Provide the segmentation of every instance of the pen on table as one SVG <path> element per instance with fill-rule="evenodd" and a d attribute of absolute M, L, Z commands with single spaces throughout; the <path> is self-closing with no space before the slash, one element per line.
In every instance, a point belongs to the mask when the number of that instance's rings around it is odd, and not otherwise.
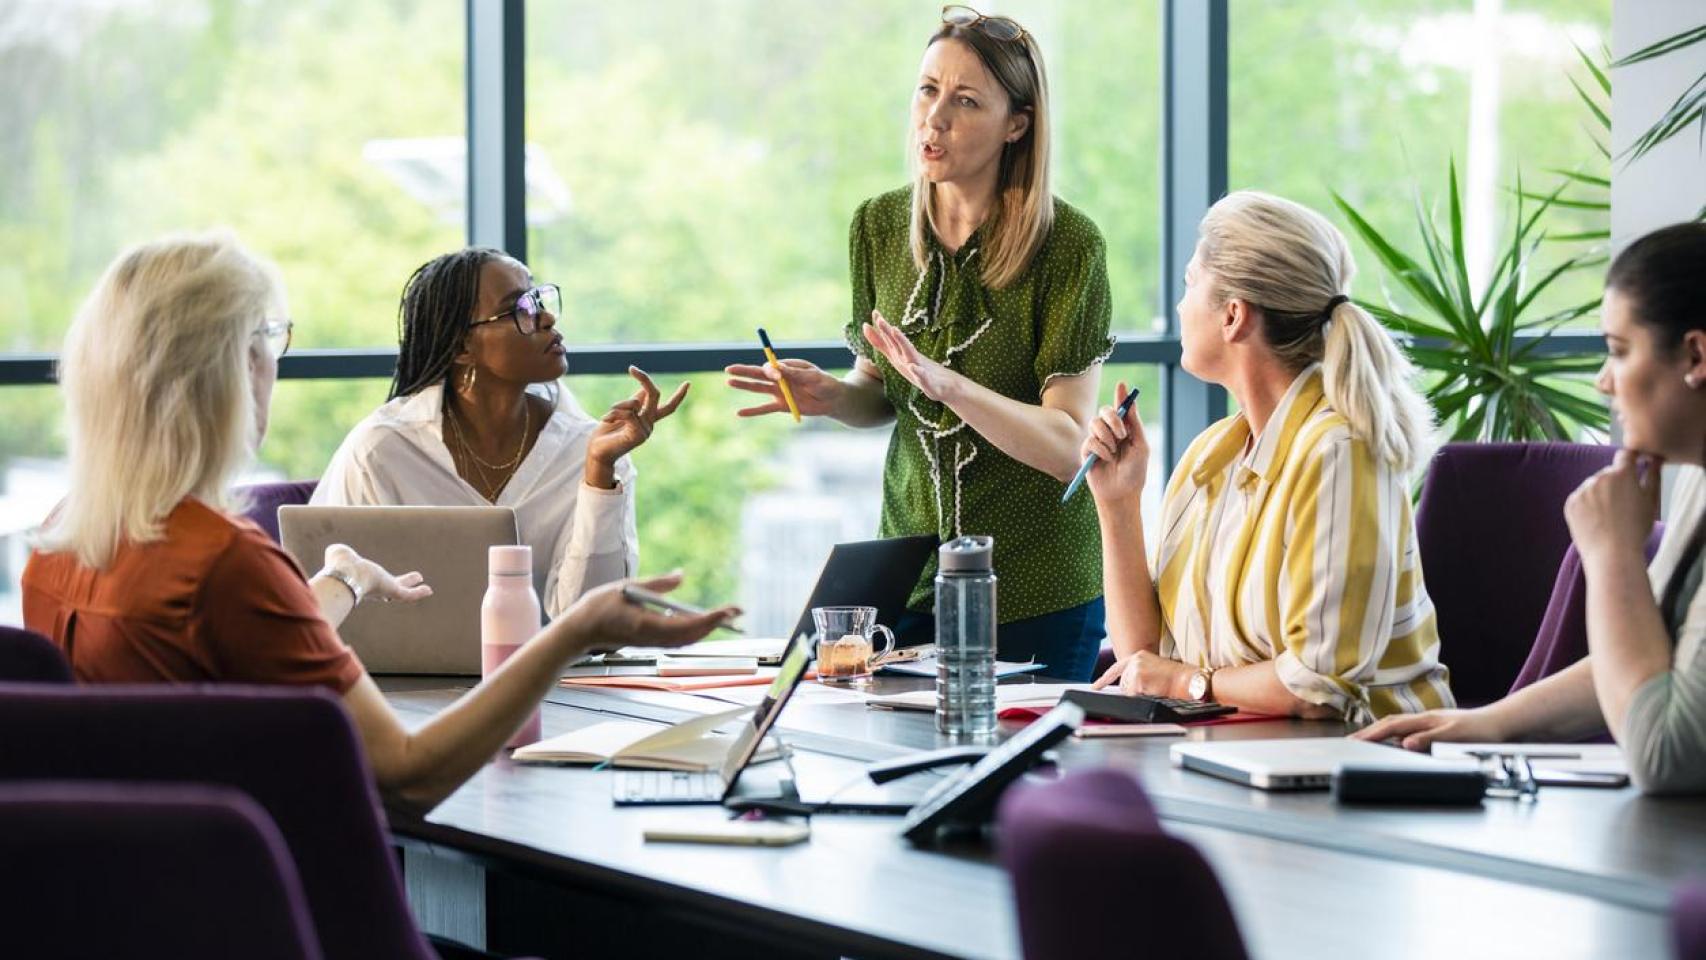
<path fill-rule="evenodd" d="M 629 584 L 623 587 L 623 596 L 627 601 L 671 613 L 679 613 L 692 616 L 702 615 L 706 612 L 702 609 L 673 601 L 659 594 L 641 587 Z M 717 628 L 744 635 L 744 627 L 737 623 L 728 620 L 718 624 Z"/>
<path fill-rule="evenodd" d="M 784 375 L 778 378 L 778 384 L 783 397 L 796 424 L 801 421 L 801 414 Z M 769 365 L 781 375 L 782 369 L 766 331 L 762 328 L 758 328 L 757 332 Z"/>
<path fill-rule="evenodd" d="M 925 656 L 920 647 L 907 647 L 894 649 L 876 657 L 871 662 L 872 666 L 882 666 L 895 663 L 903 663 L 917 661 Z"/>
<path fill-rule="evenodd" d="M 1061 503 L 1066 503 L 1083 483 L 1089 471 L 1099 458 L 1095 453 L 1088 454 L 1083 463 L 1067 487 L 1061 499 Z M 1138 395 L 1140 390 L 1136 387 L 1132 387 L 1117 407 L 1117 414 L 1122 420 L 1126 417 Z"/>

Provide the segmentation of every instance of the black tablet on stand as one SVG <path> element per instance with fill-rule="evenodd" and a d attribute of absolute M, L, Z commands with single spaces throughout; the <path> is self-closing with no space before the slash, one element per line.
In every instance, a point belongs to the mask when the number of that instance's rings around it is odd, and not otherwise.
<path fill-rule="evenodd" d="M 1043 753 L 1069 736 L 1086 719 L 1083 709 L 1075 704 L 1062 702 L 1047 714 L 1031 723 L 973 765 L 949 777 L 930 791 L 909 814 L 902 827 L 902 835 L 913 844 L 927 845 L 957 834 L 980 832 L 992 819 L 1000 796 L 1009 785 L 1037 763 Z"/>

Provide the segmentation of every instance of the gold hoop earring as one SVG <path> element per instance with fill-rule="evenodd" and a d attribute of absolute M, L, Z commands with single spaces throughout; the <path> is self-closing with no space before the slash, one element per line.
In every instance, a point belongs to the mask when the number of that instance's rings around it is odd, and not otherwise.
<path fill-rule="evenodd" d="M 477 374 L 477 367 L 470 365 L 463 379 L 463 392 L 471 392 L 476 382 Z"/>

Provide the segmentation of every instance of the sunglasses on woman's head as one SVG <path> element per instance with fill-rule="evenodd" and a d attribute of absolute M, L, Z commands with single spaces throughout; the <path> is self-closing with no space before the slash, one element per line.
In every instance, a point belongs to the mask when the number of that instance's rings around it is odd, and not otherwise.
<path fill-rule="evenodd" d="M 1019 24 L 1010 18 L 1002 16 L 986 16 L 969 6 L 954 4 L 944 6 L 942 13 L 942 21 L 946 24 L 964 28 L 975 28 L 992 39 L 1007 42 L 1022 40 L 1028 36 L 1027 31 Z"/>
<path fill-rule="evenodd" d="M 546 284 L 531 288 L 519 296 L 511 309 L 471 323 L 471 327 L 499 321 L 507 317 L 513 319 L 517 331 L 525 337 L 539 330 L 539 317 L 547 312 L 555 317 L 561 314 L 561 290 L 556 284 Z"/>

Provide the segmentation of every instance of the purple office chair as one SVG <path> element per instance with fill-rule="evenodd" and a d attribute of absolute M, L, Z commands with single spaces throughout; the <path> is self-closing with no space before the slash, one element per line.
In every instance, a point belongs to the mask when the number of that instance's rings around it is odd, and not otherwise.
<path fill-rule="evenodd" d="M 320 949 L 328 960 L 382 957 L 428 960 L 434 956 L 414 924 L 388 844 L 375 788 L 354 729 L 337 700 L 321 690 L 222 686 L 188 687 L 67 687 L 33 684 L 0 684 L 0 781 L 23 779 L 203 782 L 228 786 L 248 794 L 271 816 L 285 840 L 302 882 Z"/>
<path fill-rule="evenodd" d="M 1014 786 L 1003 798 L 999 808 L 999 856 L 1013 880 L 1025 960 L 1088 960 L 1145 956 L 1241 960 L 1248 956 L 1227 900 L 1211 868 L 1194 847 L 1164 833 L 1143 790 L 1130 775 L 1108 768 L 1078 770 L 1051 784 Z"/>
<path fill-rule="evenodd" d="M 1579 554 L 1573 542 L 1567 549 L 1557 574 L 1550 599 L 1527 659 L 1509 691 L 1514 692 L 1552 675 L 1588 655 L 1585 616 L 1586 579 Z M 1663 523 L 1656 523 L 1646 544 L 1645 555 L 1649 562 L 1655 553 L 1663 534 Z"/>
<path fill-rule="evenodd" d="M 73 677 L 69 664 L 63 654 L 51 640 L 33 631 L 17 627 L 0 625 L 0 682 L 72 683 Z"/>
<path fill-rule="evenodd" d="M 1558 568 L 1571 539 L 1563 515 L 1564 500 L 1590 475 L 1611 463 L 1615 447 L 1557 443 L 1457 443 L 1444 446 L 1430 465 L 1416 513 L 1419 547 L 1427 589 L 1436 609 L 1442 660 L 1450 670 L 1450 683 L 1460 705 L 1484 704 L 1503 696 L 1522 669 L 1544 615 Z"/>
<path fill-rule="evenodd" d="M 1706 874 L 1685 879 L 1675 892 L 1673 904 L 1673 935 L 1677 960 L 1706 960 Z"/>
<path fill-rule="evenodd" d="M 51 960 L 58 958 L 154 956 L 191 960 L 243 957 L 258 960 L 318 960 L 321 956 L 295 867 L 274 823 L 252 799 L 232 788 L 198 784 L 143 785 L 104 782 L 24 781 L 0 784 L 0 946 L 3 955 Z"/>
<path fill-rule="evenodd" d="M 247 498 L 248 506 L 243 515 L 261 527 L 276 542 L 281 542 L 279 526 L 277 516 L 279 506 L 307 504 L 315 491 L 318 480 L 255 484 L 237 488 L 236 492 Z"/>

